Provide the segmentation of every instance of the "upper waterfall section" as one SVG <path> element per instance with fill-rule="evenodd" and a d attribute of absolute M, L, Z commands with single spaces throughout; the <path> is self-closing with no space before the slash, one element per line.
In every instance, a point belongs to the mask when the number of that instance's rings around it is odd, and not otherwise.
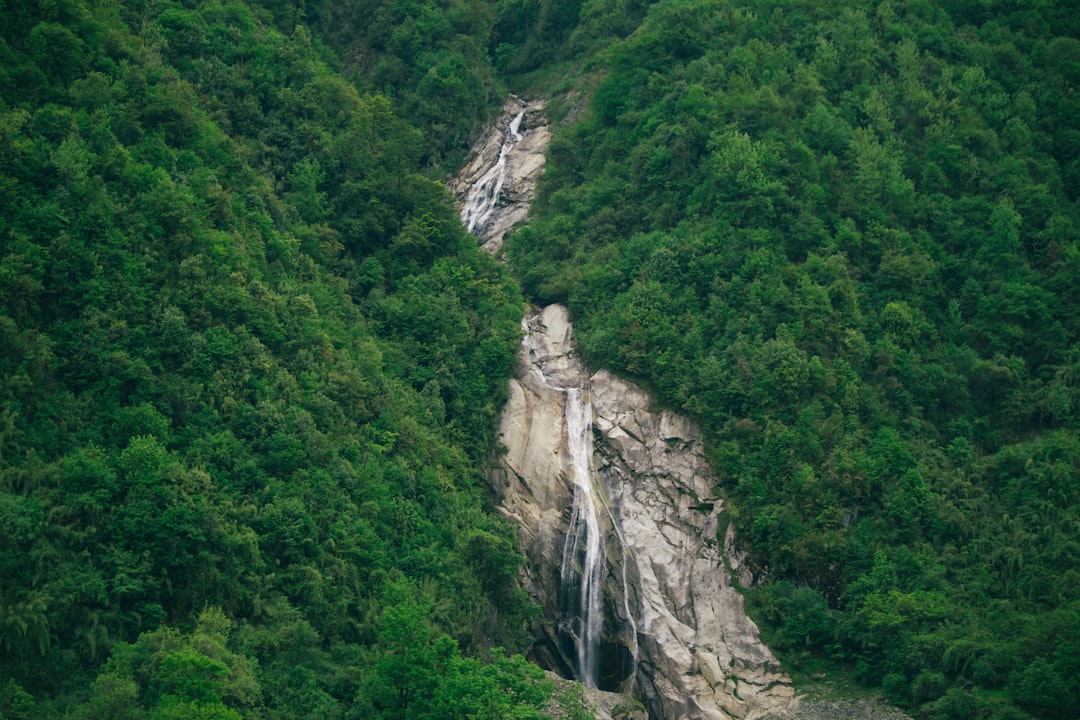
<path fill-rule="evenodd" d="M 493 254 L 499 253 L 505 235 L 513 225 L 525 219 L 534 196 L 536 180 L 544 169 L 545 152 L 551 138 L 543 100 L 526 101 L 511 95 L 503 106 L 502 114 L 489 133 L 473 147 L 471 161 L 450 184 L 450 190 L 462 204 L 462 219 L 468 230 L 479 238 L 484 249 Z"/>

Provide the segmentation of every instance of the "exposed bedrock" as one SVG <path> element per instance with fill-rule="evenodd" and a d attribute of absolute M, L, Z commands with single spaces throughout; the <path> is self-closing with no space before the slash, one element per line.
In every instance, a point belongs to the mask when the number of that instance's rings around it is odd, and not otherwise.
<path fill-rule="evenodd" d="M 469 231 L 478 237 L 483 248 L 494 255 L 501 249 L 503 237 L 516 224 L 525 219 L 533 199 L 536 182 L 545 165 L 545 154 L 551 135 L 547 122 L 545 103 L 541 100 L 526 101 L 511 95 L 504 105 L 502 115 L 489 132 L 473 148 L 471 159 L 450 184 L 450 190 L 462 204 L 462 219 Z"/>
<path fill-rule="evenodd" d="M 592 462 L 605 548 L 603 639 L 598 683 L 601 689 L 632 692 L 643 700 L 653 718 L 757 718 L 786 711 L 795 697 L 791 685 L 745 612 L 741 595 L 733 588 L 724 560 L 725 544 L 717 541 L 722 501 L 714 495 L 715 478 L 707 464 L 697 427 L 675 413 L 650 411 L 650 399 L 642 389 L 603 370 L 591 374 L 575 355 L 572 330 L 566 309 L 555 304 L 526 319 L 527 332 L 500 426 L 501 453 L 491 473 L 501 511 L 519 527 L 520 548 L 526 557 L 525 588 L 545 610 L 537 628 L 536 654 L 539 661 L 569 676 L 575 672 L 575 650 L 560 622 L 565 594 L 560 575 L 574 494 L 565 409 L 569 388 L 586 388 L 592 407 Z"/>

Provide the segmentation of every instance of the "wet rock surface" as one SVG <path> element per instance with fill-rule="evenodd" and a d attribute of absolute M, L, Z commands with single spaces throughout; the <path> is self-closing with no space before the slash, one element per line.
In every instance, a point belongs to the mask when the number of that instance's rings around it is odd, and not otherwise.
<path fill-rule="evenodd" d="M 716 482 L 707 464 L 698 431 L 688 420 L 667 411 L 653 412 L 646 392 L 604 370 L 591 374 L 574 354 L 572 329 L 565 308 L 552 305 L 526 321 L 529 330 L 500 425 L 500 441 L 505 449 L 491 475 L 502 512 L 520 527 L 520 546 L 527 559 L 525 586 L 549 619 L 559 617 L 559 570 L 572 499 L 566 443 L 563 387 L 588 388 L 594 411 L 594 463 L 607 512 L 606 643 L 613 648 L 605 674 L 617 687 L 641 697 L 653 718 L 758 718 L 788 710 L 795 692 L 743 609 L 742 598 L 732 585 L 717 536 L 722 502 L 712 494 Z M 537 656 L 542 662 L 567 674 L 573 667 L 555 627 L 550 621 L 538 627 Z"/>
<path fill-rule="evenodd" d="M 470 161 L 449 186 L 451 193 L 463 204 L 463 222 L 479 239 L 483 248 L 493 254 L 499 254 L 504 236 L 516 224 L 525 220 L 534 195 L 536 181 L 545 167 L 545 154 L 551 135 L 547 120 L 545 103 L 541 100 L 526 101 L 511 95 L 504 105 L 502 115 L 490 131 L 473 147 Z M 467 216 L 477 212 L 485 216 L 478 225 Z M 515 126 L 515 119 L 520 113 L 521 117 Z"/>
<path fill-rule="evenodd" d="M 635 699 L 624 694 L 607 692 L 583 686 L 573 681 L 564 679 L 553 673 L 548 674 L 556 686 L 555 698 L 547 709 L 554 720 L 563 720 L 570 717 L 573 709 L 570 704 L 562 701 L 563 698 L 580 699 L 582 705 L 590 711 L 596 720 L 648 720 L 648 714 L 643 705 Z"/>

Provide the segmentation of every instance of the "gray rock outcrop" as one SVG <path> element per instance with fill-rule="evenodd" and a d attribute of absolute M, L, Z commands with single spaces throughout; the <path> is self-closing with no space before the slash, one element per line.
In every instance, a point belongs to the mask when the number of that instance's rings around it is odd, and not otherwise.
<path fill-rule="evenodd" d="M 548 676 L 555 684 L 556 692 L 546 711 L 555 720 L 563 720 L 572 716 L 576 708 L 576 700 L 593 715 L 594 720 L 649 720 L 647 711 L 638 701 L 623 694 L 612 693 L 590 688 L 560 677 L 548 670 Z"/>
<path fill-rule="evenodd" d="M 501 248 L 504 236 L 514 225 L 525 220 L 534 195 L 536 181 L 545 167 L 545 154 L 551 135 L 546 116 L 546 104 L 541 100 L 525 101 L 511 95 L 504 105 L 502 115 L 489 132 L 472 148 L 471 159 L 465 167 L 449 184 L 450 192 L 462 203 L 467 203 L 470 192 L 477 188 L 480 180 L 498 163 L 501 154 L 505 154 L 504 164 L 500 171 L 494 209 L 481 225 L 471 230 L 479 237 L 482 248 L 495 255 Z M 506 143 L 513 118 L 523 112 L 523 116 L 515 131 L 521 136 L 510 144 Z"/>
<path fill-rule="evenodd" d="M 574 353 L 573 336 L 566 309 L 556 304 L 525 320 L 528 332 L 500 424 L 500 440 L 504 449 L 490 475 L 502 512 L 519 527 L 520 548 L 526 557 L 525 588 L 546 611 L 537 631 L 536 654 L 542 663 L 567 673 L 574 665 L 557 623 L 561 601 L 560 568 L 573 496 L 564 416 L 565 387 L 588 388 L 593 409 L 594 470 L 607 513 L 604 648 L 605 679 L 611 688 L 634 693 L 644 701 L 652 718 L 725 720 L 758 718 L 787 712 L 795 695 L 791 685 L 744 610 L 742 597 L 732 585 L 718 537 L 722 501 L 714 495 L 715 479 L 706 461 L 698 430 L 685 419 L 669 411 L 652 411 L 646 392 L 604 370 L 591 374 Z"/>

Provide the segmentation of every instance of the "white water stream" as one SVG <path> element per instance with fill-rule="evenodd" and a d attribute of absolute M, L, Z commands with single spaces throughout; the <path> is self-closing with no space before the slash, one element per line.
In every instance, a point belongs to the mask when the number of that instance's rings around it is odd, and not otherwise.
<path fill-rule="evenodd" d="M 696 427 L 673 414 L 648 411 L 648 397 L 641 389 L 603 372 L 590 373 L 576 353 L 567 310 L 552 305 L 524 319 L 520 366 L 499 424 L 506 451 L 491 472 L 501 511 L 523 528 L 521 549 L 527 560 L 521 580 L 544 611 L 544 621 L 535 624 L 537 661 L 576 677 L 582 684 L 634 694 L 647 705 L 651 717 L 689 719 L 782 716 L 794 699 L 794 689 L 759 636 L 725 567 L 723 551 L 715 542 L 722 507 L 686 506 L 686 497 L 709 498 L 715 486 Z M 463 202 L 462 221 L 487 251 L 498 257 L 505 233 L 526 218 L 551 132 L 544 122 L 543 103 L 511 97 L 498 124 L 474 150 L 473 159 L 452 183 L 453 193 Z"/>
<path fill-rule="evenodd" d="M 566 657 L 567 662 L 574 663 L 578 681 L 595 689 L 602 683 L 602 643 L 605 620 L 604 614 L 605 584 L 608 566 L 605 550 L 606 528 L 613 530 L 623 553 L 621 569 L 623 611 L 630 626 L 630 663 L 626 692 L 632 692 L 636 682 L 638 651 L 636 612 L 632 612 L 627 575 L 627 548 L 614 512 L 607 502 L 602 480 L 593 471 L 594 440 L 593 431 L 593 409 L 587 387 L 559 387 L 537 366 L 540 383 L 564 395 L 563 416 L 566 432 L 566 449 L 570 467 L 568 480 L 573 492 L 571 518 L 563 547 L 560 573 L 562 616 L 559 630 L 573 641 L 576 657 Z M 512 155 L 525 135 L 520 130 L 528 105 L 511 118 L 504 128 L 497 161 L 469 185 L 463 204 L 461 219 L 470 233 L 483 238 L 488 223 L 497 210 L 505 182 L 512 173 L 512 167 L 520 168 L 523 158 Z M 522 323 L 526 336 L 522 343 L 528 346 L 532 337 L 527 317 Z M 605 515 L 610 522 L 600 522 Z"/>
<path fill-rule="evenodd" d="M 526 112 L 523 108 L 510 122 L 505 132 L 497 161 L 483 176 L 472 185 L 464 202 L 461 214 L 461 218 L 468 232 L 479 235 L 496 208 L 507 172 L 507 157 L 514 147 L 524 137 L 518 130 Z"/>
<path fill-rule="evenodd" d="M 567 629 L 576 639 L 579 680 L 594 689 L 599 684 L 600 648 L 604 622 L 603 601 L 603 579 L 606 569 L 603 532 L 599 526 L 597 495 L 593 484 L 592 461 L 593 450 L 592 407 L 588 397 L 588 390 L 570 388 L 565 390 L 565 416 L 574 495 L 571 519 L 564 548 L 561 572 L 561 582 L 565 592 L 577 590 L 578 598 L 567 598 L 569 607 L 563 607 L 570 615 Z"/>

